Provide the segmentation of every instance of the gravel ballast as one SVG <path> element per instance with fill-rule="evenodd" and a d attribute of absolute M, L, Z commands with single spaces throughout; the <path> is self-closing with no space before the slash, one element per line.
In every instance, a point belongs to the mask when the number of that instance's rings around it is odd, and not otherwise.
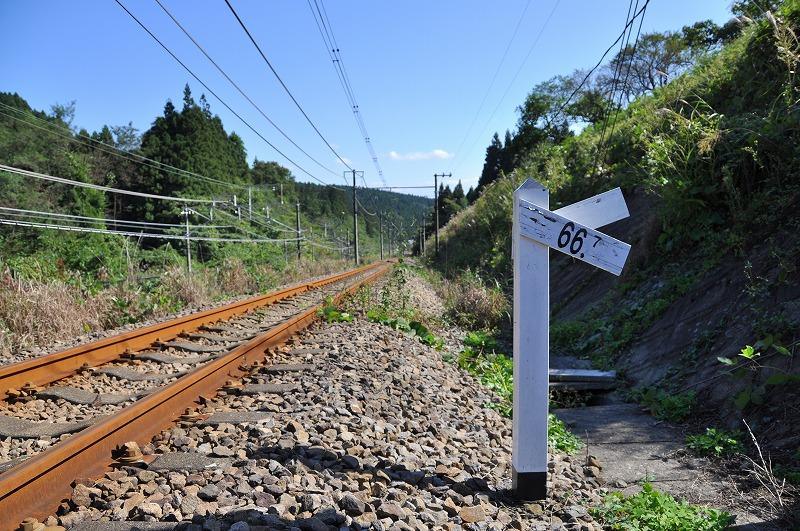
<path fill-rule="evenodd" d="M 586 510 L 604 495 L 600 478 L 586 476 L 580 458 L 551 454 L 548 501 L 521 504 L 510 495 L 511 421 L 487 406 L 496 398 L 476 380 L 442 358 L 442 353 L 419 342 L 415 337 L 359 318 L 354 323 L 316 324 L 266 359 L 281 369 L 264 367 L 243 380 L 247 392 L 224 391 L 201 407 L 199 420 L 163 431 L 143 451 L 164 456 L 146 468 L 122 467 L 97 480 L 75 485 L 70 501 L 46 523 L 76 529 L 123 529 L 127 527 L 103 527 L 106 521 L 162 522 L 160 529 L 406 529 L 491 530 L 514 529 L 570 529 L 588 531 L 600 528 Z M 213 421 L 215 414 L 226 413 L 225 422 Z"/>

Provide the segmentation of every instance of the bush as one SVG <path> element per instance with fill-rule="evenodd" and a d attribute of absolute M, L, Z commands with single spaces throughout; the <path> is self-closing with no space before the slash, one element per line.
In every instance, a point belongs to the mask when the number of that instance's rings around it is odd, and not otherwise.
<path fill-rule="evenodd" d="M 445 280 L 442 285 L 442 293 L 449 316 L 456 323 L 466 328 L 491 330 L 496 329 L 509 314 L 509 304 L 499 285 L 487 286 L 479 275 L 471 271 L 467 270 L 453 280 Z"/>
<path fill-rule="evenodd" d="M 694 405 L 695 394 L 691 392 L 683 393 L 672 393 L 653 388 L 647 388 L 634 391 L 631 396 L 634 400 L 638 402 L 648 409 L 654 417 L 658 419 L 676 423 L 685 421 L 691 412 Z"/>

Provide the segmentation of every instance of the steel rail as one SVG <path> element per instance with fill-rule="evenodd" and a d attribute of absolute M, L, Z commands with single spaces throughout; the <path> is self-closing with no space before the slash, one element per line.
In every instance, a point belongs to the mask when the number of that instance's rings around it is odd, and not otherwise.
<path fill-rule="evenodd" d="M 128 350 L 133 351 L 140 350 L 160 341 L 168 341 L 177 337 L 182 333 L 194 331 L 205 325 L 245 313 L 249 311 L 341 280 L 379 266 L 379 262 L 342 273 L 335 274 L 318 280 L 297 284 L 271 293 L 250 298 L 207 310 L 147 326 L 128 332 L 118 334 L 51 354 L 0 367 L 0 397 L 5 397 L 9 390 L 18 389 L 29 382 L 35 386 L 45 385 L 74 374 L 85 365 L 92 367 L 104 364 L 117 359 Z"/>
<path fill-rule="evenodd" d="M 112 463 L 111 453 L 119 446 L 132 440 L 144 445 L 164 429 L 172 425 L 186 408 L 197 408 L 197 401 L 202 397 L 211 397 L 228 379 L 241 377 L 248 372 L 246 365 L 267 357 L 267 351 L 283 343 L 295 333 L 313 322 L 324 303 L 318 303 L 219 358 L 200 367 L 181 378 L 43 452 L 30 458 L 0 475 L 0 529 L 16 529 L 24 518 L 31 517 L 42 519 L 54 513 L 61 501 L 69 496 L 74 479 L 101 476 Z M 333 299 L 337 302 L 363 285 L 376 280 L 390 269 L 390 263 L 382 262 L 337 275 L 346 278 L 374 268 L 372 273 L 345 288 Z"/>

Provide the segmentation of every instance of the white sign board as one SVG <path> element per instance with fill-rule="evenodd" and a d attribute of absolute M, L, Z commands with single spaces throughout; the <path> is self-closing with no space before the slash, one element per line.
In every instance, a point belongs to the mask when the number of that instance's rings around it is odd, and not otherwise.
<path fill-rule="evenodd" d="M 525 200 L 519 198 L 519 222 L 522 235 L 617 275 L 621 273 L 630 250 L 630 245 Z"/>
<path fill-rule="evenodd" d="M 514 276 L 514 306 L 513 310 L 514 332 L 513 346 L 514 356 L 513 438 L 512 458 L 513 487 L 518 497 L 525 499 L 542 499 L 546 497 L 549 364 L 549 247 L 554 248 L 617 275 L 621 273 L 631 246 L 595 230 L 599 227 L 627 217 L 629 213 L 621 192 L 618 188 L 552 212 L 549 208 L 549 194 L 546 188 L 535 181 L 529 179 L 514 192 L 512 248 Z"/>

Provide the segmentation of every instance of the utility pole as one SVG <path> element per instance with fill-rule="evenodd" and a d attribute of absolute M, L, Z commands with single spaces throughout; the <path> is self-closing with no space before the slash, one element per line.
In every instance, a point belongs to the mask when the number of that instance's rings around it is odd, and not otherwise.
<path fill-rule="evenodd" d="M 438 256 L 439 250 L 439 219 L 438 196 L 438 177 L 442 177 L 442 179 L 451 177 L 453 175 L 451 173 L 445 174 L 446 173 L 438 174 L 434 173 L 435 183 L 434 187 L 435 199 L 434 203 L 435 219 L 435 251 Z"/>
<path fill-rule="evenodd" d="M 426 230 L 424 216 L 423 216 L 421 224 L 422 236 L 422 247 L 421 251 L 423 256 L 427 255 L 426 254 Z"/>
<path fill-rule="evenodd" d="M 300 215 L 300 204 L 298 201 L 296 204 L 296 225 L 297 247 L 297 258 L 299 262 L 301 259 L 301 239 L 300 241 L 301 236 Z"/>
<path fill-rule="evenodd" d="M 380 259 L 383 260 L 384 258 L 384 246 L 383 223 L 383 215 L 381 211 L 379 211 L 379 225 L 380 247 Z"/>
<path fill-rule="evenodd" d="M 353 209 L 353 232 L 354 236 L 353 240 L 354 248 L 354 259 L 355 265 L 359 265 L 359 251 L 358 228 L 357 203 L 356 180 L 357 172 L 363 176 L 363 172 L 358 172 L 355 170 L 351 170 L 352 176 Z M 344 173 L 350 173 L 349 171 Z"/>
<path fill-rule="evenodd" d="M 190 240 L 189 219 L 189 209 L 187 205 L 184 205 L 183 213 L 185 217 L 185 235 L 186 251 L 187 267 L 187 271 L 190 275 L 192 273 L 191 250 Z"/>
<path fill-rule="evenodd" d="M 285 204 L 284 203 L 283 188 L 283 183 L 281 183 L 280 186 L 280 195 L 281 205 Z"/>
<path fill-rule="evenodd" d="M 248 218 L 251 222 L 252 220 L 252 187 L 248 187 Z"/>

